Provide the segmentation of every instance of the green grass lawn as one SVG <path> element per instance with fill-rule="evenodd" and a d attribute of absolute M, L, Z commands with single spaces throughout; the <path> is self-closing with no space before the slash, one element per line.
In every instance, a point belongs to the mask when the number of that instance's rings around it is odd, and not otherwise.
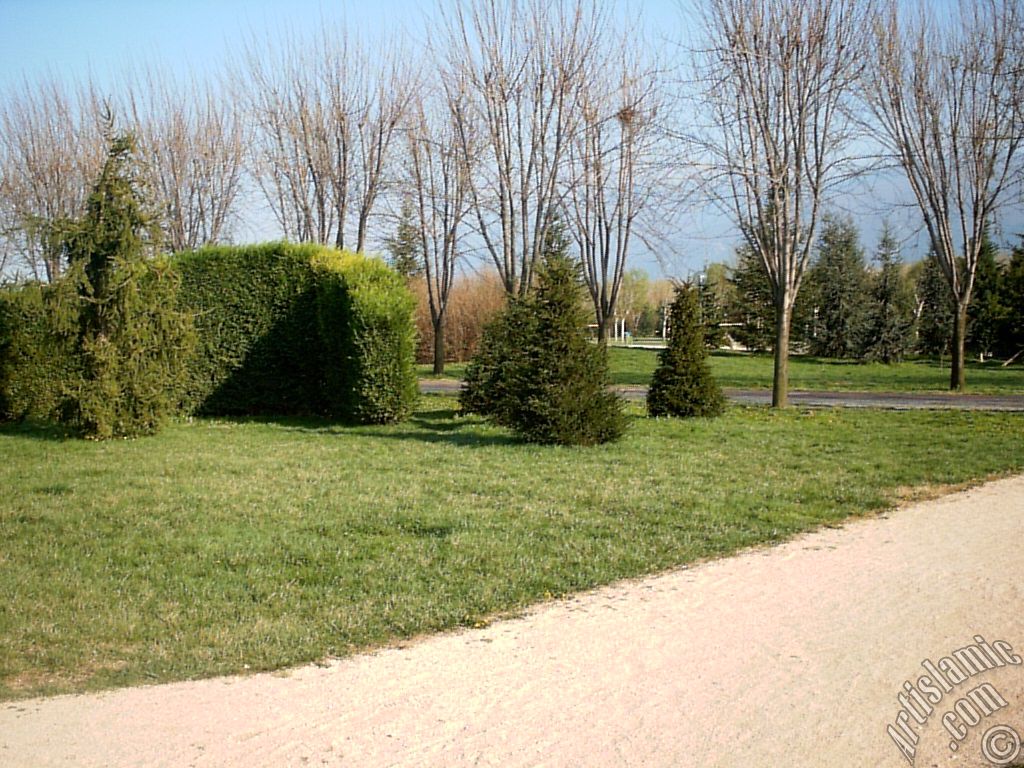
<path fill-rule="evenodd" d="M 795 356 L 790 359 L 790 388 L 797 390 L 844 391 L 939 392 L 948 392 L 949 371 L 948 360 L 942 365 L 932 360 L 917 360 L 891 365 Z M 750 389 L 771 389 L 774 359 L 768 354 L 756 355 L 722 352 L 713 354 L 710 359 L 713 373 L 723 387 Z M 979 394 L 1024 394 L 1024 365 L 1014 365 L 1004 369 L 999 361 L 982 364 L 971 362 L 967 371 L 968 391 Z M 658 351 L 613 347 L 608 350 L 612 382 L 618 385 L 647 385 L 657 364 Z M 465 363 L 446 366 L 445 377 L 460 379 L 464 377 Z M 430 366 L 419 366 L 421 378 L 430 378 Z"/>
<path fill-rule="evenodd" d="M 789 411 L 734 407 L 716 421 L 649 420 L 635 409 L 627 438 L 613 445 L 585 450 L 527 445 L 473 417 L 456 417 L 452 399 L 428 397 L 410 422 L 396 426 L 347 428 L 320 421 L 197 420 L 172 425 L 156 438 L 98 443 L 63 439 L 53 431 L 16 426 L 0 427 L 0 699 L 284 667 L 445 628 L 477 623 L 544 598 L 717 555 L 887 506 L 912 494 L 906 489 L 965 483 L 1024 469 L 1024 419 L 1019 415 L 946 412 Z"/>

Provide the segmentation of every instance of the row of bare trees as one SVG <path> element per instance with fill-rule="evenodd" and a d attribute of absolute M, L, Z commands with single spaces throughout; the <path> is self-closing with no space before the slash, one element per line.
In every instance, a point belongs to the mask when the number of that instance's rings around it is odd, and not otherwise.
<path fill-rule="evenodd" d="M 663 231 L 688 178 L 691 206 L 714 201 L 727 212 L 770 276 L 776 307 L 775 405 L 786 404 L 789 324 L 822 216 L 855 175 L 885 166 L 902 170 L 958 307 L 952 387 L 964 386 L 963 337 L 983 228 L 1021 188 L 1023 0 L 957 0 L 952 16 L 896 0 L 693 0 L 704 24 L 691 72 L 670 74 L 644 37 L 594 0 L 445 0 L 422 52 L 397 39 L 374 47 L 342 30 L 325 28 L 311 39 L 289 34 L 251 41 L 218 82 L 178 84 L 151 70 L 126 78 L 115 97 L 100 98 L 92 85 L 26 84 L 0 101 L 0 265 L 45 280 L 61 271 L 60 223 L 76 215 L 102 156 L 101 114 L 110 109 L 140 140 L 149 185 L 171 250 L 231 238 L 241 210 L 261 199 L 284 237 L 364 250 L 380 238 L 401 203 L 412 215 L 435 337 L 437 368 L 444 361 L 444 319 L 461 259 L 471 256 L 491 263 L 509 296 L 528 292 L 552 224 L 559 218 L 578 249 L 601 337 L 615 315 L 626 264 L 637 243 Z M 672 95 L 681 90 L 695 95 L 682 111 Z"/>
<path fill-rule="evenodd" d="M 705 191 L 729 212 L 752 252 L 761 258 L 772 284 L 776 316 L 774 405 L 786 405 L 788 382 L 788 340 L 792 311 L 824 209 L 851 175 L 883 165 L 900 170 L 908 183 L 957 308 L 950 388 L 965 387 L 964 346 L 967 313 L 986 223 L 994 221 L 1001 204 L 1020 201 L 1021 164 L 1019 150 L 1024 134 L 1024 54 L 1021 0 L 957 0 L 948 14 L 925 2 L 915 4 L 891 0 L 708 0 L 703 3 L 707 42 L 697 59 L 702 91 L 698 106 L 707 123 L 685 137 L 706 166 Z"/>

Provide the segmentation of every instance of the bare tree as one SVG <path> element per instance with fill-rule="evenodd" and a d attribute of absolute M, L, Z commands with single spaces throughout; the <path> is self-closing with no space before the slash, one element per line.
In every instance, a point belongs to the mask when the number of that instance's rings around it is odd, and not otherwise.
<path fill-rule="evenodd" d="M 535 264 L 540 255 L 551 218 L 560 205 L 558 178 L 579 116 L 574 103 L 574 94 L 605 23 L 596 4 L 578 0 L 455 0 L 445 12 L 445 80 L 464 83 L 464 93 L 455 106 L 461 141 L 468 146 L 474 125 L 479 128 L 480 163 L 471 180 L 470 199 L 480 238 L 509 294 L 523 294 L 530 288 Z"/>
<path fill-rule="evenodd" d="M 433 373 L 437 375 L 443 373 L 446 354 L 444 329 L 448 306 L 455 279 L 464 219 L 468 213 L 471 163 L 475 155 L 473 138 L 466 133 L 467 127 L 456 125 L 455 110 L 462 89 L 442 91 L 432 99 L 421 96 L 415 100 L 407 133 L 409 177 L 420 238 L 420 253 L 423 263 L 428 302 L 434 338 Z"/>
<path fill-rule="evenodd" d="M 344 247 L 354 241 L 356 251 L 365 249 L 371 217 L 386 184 L 394 141 L 414 87 L 410 65 L 400 46 L 392 42 L 372 51 L 342 32 L 324 29 L 313 41 L 290 35 L 278 48 L 269 41 L 252 41 L 247 49 L 242 74 L 236 73 L 236 81 L 248 101 L 249 114 L 256 128 L 253 155 L 254 175 L 286 237 Z"/>
<path fill-rule="evenodd" d="M 708 193 L 730 213 L 751 250 L 761 259 L 770 277 L 775 308 L 775 352 L 773 406 L 787 405 L 789 341 L 792 311 L 812 249 L 823 205 L 837 185 L 846 178 L 852 167 L 853 118 L 848 110 L 863 63 L 861 47 L 871 0 L 706 0 L 704 11 L 708 48 L 699 56 L 703 93 L 702 111 L 709 117 L 710 129 L 693 137 L 707 160 Z"/>
<path fill-rule="evenodd" d="M 70 86 L 53 79 L 37 82 L 24 82 L 6 94 L 0 103 L 0 211 L 6 248 L 21 255 L 23 269 L 34 279 L 54 280 L 62 273 L 64 266 L 64 224 L 80 215 L 91 181 L 99 172 L 105 154 L 100 118 L 103 108 L 94 89 L 88 85 Z"/>
<path fill-rule="evenodd" d="M 242 119 L 231 98 L 208 83 L 177 84 L 156 69 L 149 69 L 127 82 L 123 95 L 126 120 L 138 143 L 150 191 L 158 206 L 165 239 L 164 246 L 173 251 L 185 250 L 220 241 L 228 235 L 240 190 L 247 142 Z"/>
<path fill-rule="evenodd" d="M 1020 0 L 959 0 L 956 13 L 942 24 L 930 6 L 922 2 L 913 13 L 906 13 L 893 1 L 875 18 L 872 66 L 864 80 L 866 99 L 879 126 L 886 147 L 906 175 L 955 304 L 950 388 L 957 391 L 965 388 L 965 344 L 967 315 L 986 223 L 992 220 L 1008 188 L 1020 182 L 1018 155 L 1024 135 L 1024 107 L 1021 103 L 1024 78 L 1021 56 L 1023 9 Z"/>
<path fill-rule="evenodd" d="M 570 232 L 580 251 L 584 277 L 594 308 L 599 340 L 605 341 L 616 309 L 635 225 L 652 198 L 666 171 L 660 150 L 662 134 L 654 123 L 662 101 L 660 74 L 653 63 L 646 63 L 640 43 L 627 31 L 613 48 L 592 64 L 576 91 L 575 106 L 581 119 L 569 144 L 564 182 L 564 204 Z"/>

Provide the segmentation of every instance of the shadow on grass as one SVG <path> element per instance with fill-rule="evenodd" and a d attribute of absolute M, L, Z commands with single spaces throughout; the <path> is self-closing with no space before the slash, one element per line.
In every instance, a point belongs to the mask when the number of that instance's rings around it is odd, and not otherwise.
<path fill-rule="evenodd" d="M 61 442 L 76 441 L 80 439 L 76 434 L 58 425 L 48 423 L 27 421 L 7 422 L 0 423 L 0 437 L 9 436 L 49 442 Z"/>
<path fill-rule="evenodd" d="M 391 425 L 364 425 L 350 424 L 324 417 L 260 416 L 220 417 L 209 421 L 230 424 L 254 424 L 270 426 L 283 430 L 324 436 L 339 435 L 371 436 L 375 438 L 423 442 L 433 444 L 446 443 L 457 446 L 478 447 L 525 445 L 526 441 L 507 433 L 482 433 L 485 422 L 478 419 L 459 419 L 457 410 L 452 409 L 418 410 L 407 421 Z"/>

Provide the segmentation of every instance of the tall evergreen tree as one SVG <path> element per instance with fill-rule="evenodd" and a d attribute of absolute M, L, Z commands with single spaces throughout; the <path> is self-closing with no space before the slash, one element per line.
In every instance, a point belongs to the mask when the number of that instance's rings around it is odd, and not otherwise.
<path fill-rule="evenodd" d="M 395 234 L 384 241 L 389 253 L 388 264 L 400 274 L 408 279 L 417 277 L 423 273 L 423 262 L 421 236 L 412 200 L 408 196 L 403 199 Z"/>
<path fill-rule="evenodd" d="M 725 342 L 725 332 L 722 326 L 723 314 L 716 287 L 712 284 L 705 272 L 698 285 L 699 307 L 699 322 L 703 330 L 704 345 L 709 350 L 719 349 Z"/>
<path fill-rule="evenodd" d="M 996 260 L 997 248 L 986 227 L 984 234 L 984 239 L 978 254 L 974 288 L 968 311 L 968 320 L 966 344 L 968 353 L 977 355 L 982 359 L 993 355 L 997 345 L 999 332 L 1008 310 L 1002 304 L 1003 294 L 1001 287 L 1003 276 L 1003 270 Z"/>
<path fill-rule="evenodd" d="M 1019 359 L 1024 353 L 1024 235 L 1021 240 L 1013 249 L 1001 286 L 1001 302 L 1006 310 L 1000 327 L 999 338 L 1000 354 L 1009 359 Z"/>
<path fill-rule="evenodd" d="M 870 360 L 877 360 L 887 364 L 901 361 L 911 346 L 913 326 L 913 296 L 902 275 L 902 261 L 897 242 L 886 224 L 874 257 L 879 271 L 872 277 L 869 293 L 869 303 L 864 324 L 864 335 L 863 356 Z"/>
<path fill-rule="evenodd" d="M 155 248 L 157 228 L 146 210 L 134 163 L 135 143 L 129 135 L 112 139 L 108 157 L 88 200 L 85 216 L 74 226 L 66 248 L 69 260 L 68 278 L 79 286 L 77 345 L 81 375 L 68 383 L 62 418 L 88 436 L 97 439 L 153 433 L 174 410 L 184 373 L 184 365 L 194 342 L 190 318 L 175 309 L 177 280 L 169 268 L 147 258 Z"/>
<path fill-rule="evenodd" d="M 915 293 L 918 306 L 917 337 L 917 352 L 930 356 L 941 356 L 950 354 L 953 335 L 953 319 L 954 309 L 953 298 L 943 272 L 933 254 L 929 254 L 924 260 L 924 264 L 915 286 Z"/>
<path fill-rule="evenodd" d="M 825 221 L 819 241 L 817 259 L 808 276 L 817 312 L 814 321 L 810 349 L 813 355 L 832 358 L 850 358 L 859 354 L 867 285 L 867 276 L 863 251 L 859 245 L 857 230 L 851 219 L 829 217 Z"/>
<path fill-rule="evenodd" d="M 735 304 L 730 308 L 731 321 L 737 324 L 734 329 L 734 334 L 737 341 L 751 351 L 763 351 L 771 349 L 775 333 L 775 312 L 773 292 L 763 262 L 748 247 L 744 246 L 737 250 L 737 264 L 733 272 L 732 279 L 735 289 Z"/>
<path fill-rule="evenodd" d="M 724 409 L 724 398 L 720 388 L 712 375 L 707 362 L 706 333 L 701 320 L 701 309 L 697 290 L 687 285 L 678 288 L 670 309 L 670 333 L 667 347 L 659 353 L 659 363 L 653 375 L 647 398 L 648 413 L 652 416 L 672 416 L 683 417 L 720 415 Z"/>

